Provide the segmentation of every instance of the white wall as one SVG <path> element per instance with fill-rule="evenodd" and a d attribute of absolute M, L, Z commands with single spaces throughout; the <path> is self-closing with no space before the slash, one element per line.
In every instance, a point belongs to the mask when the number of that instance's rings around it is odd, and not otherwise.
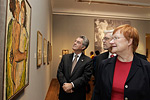
<path fill-rule="evenodd" d="M 86 53 L 89 57 L 90 51 L 94 50 L 94 19 L 98 17 L 88 17 L 82 16 L 64 15 L 60 15 L 54 14 L 53 17 L 53 50 L 53 54 L 55 55 L 53 59 L 52 73 L 52 77 L 55 77 L 56 79 L 56 74 L 59 63 L 61 59 L 60 55 L 62 54 L 62 49 L 68 49 L 70 54 L 72 51 L 72 45 L 74 41 L 76 38 L 77 37 L 82 34 L 87 36 L 89 38 L 90 42 L 88 49 L 87 48 Z M 137 52 L 142 53 L 140 54 L 144 54 L 147 52 L 145 51 L 146 45 L 145 34 L 150 32 L 150 27 L 149 29 L 150 23 L 150 21 L 138 20 L 131 20 L 127 19 L 132 22 L 131 23 L 132 26 L 136 27 L 139 32 L 140 36 L 140 41 L 139 46 L 137 50 Z M 128 20 L 126 19 L 119 19 L 122 20 Z M 108 19 L 112 19 L 114 18 L 110 18 Z M 107 18 L 102 18 L 105 19 Z"/>
<path fill-rule="evenodd" d="M 50 84 L 51 78 L 51 64 L 47 65 L 43 65 L 39 68 L 37 68 L 36 61 L 36 57 L 35 57 L 37 50 L 36 52 L 37 46 L 37 31 L 40 31 L 42 34 L 44 36 L 42 37 L 47 39 L 47 41 L 51 41 L 51 30 L 52 16 L 51 0 L 28 0 L 32 8 L 31 23 L 31 33 L 30 50 L 30 58 L 29 75 L 29 84 L 25 89 L 23 93 L 21 93 L 21 95 L 14 100 L 45 100 L 46 94 L 48 90 Z"/>

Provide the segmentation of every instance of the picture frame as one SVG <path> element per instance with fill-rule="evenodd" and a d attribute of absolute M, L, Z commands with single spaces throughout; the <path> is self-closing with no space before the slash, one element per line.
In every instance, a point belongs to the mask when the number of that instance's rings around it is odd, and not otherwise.
<path fill-rule="evenodd" d="M 49 47 L 50 47 L 49 51 L 50 49 L 49 53 L 50 51 L 49 58 L 50 58 L 49 61 L 52 61 L 52 45 L 51 42 Z"/>
<path fill-rule="evenodd" d="M 62 50 L 62 55 L 69 54 L 69 50 Z"/>
<path fill-rule="evenodd" d="M 3 99 L 1 100 L 10 100 L 17 96 L 17 94 L 22 93 L 20 92 L 26 88 L 29 84 L 29 71 L 30 47 L 30 43 L 31 25 L 31 7 L 28 1 L 26 0 L 17 0 L 19 6 L 15 6 L 18 5 L 14 3 L 11 3 L 16 0 L 13 0 L 10 2 L 10 0 L 7 0 L 6 7 L 6 15 L 5 40 L 4 60 L 4 66 L 3 93 Z M 15 13 L 17 9 L 21 8 L 19 12 Z M 15 7 L 16 9 L 12 9 Z"/>
<path fill-rule="evenodd" d="M 47 64 L 47 41 L 44 37 L 43 46 L 44 46 L 43 51 L 43 63 L 44 65 Z"/>
<path fill-rule="evenodd" d="M 41 32 L 39 31 L 37 31 L 37 67 L 40 67 L 42 64 L 42 37 L 43 39 Z"/>
<path fill-rule="evenodd" d="M 47 47 L 47 64 L 49 64 L 52 59 L 52 46 L 50 42 L 48 40 Z"/>
<path fill-rule="evenodd" d="M 49 61 L 50 57 L 49 59 L 50 49 L 50 42 L 48 40 L 47 47 L 47 64 L 49 65 L 50 62 Z"/>

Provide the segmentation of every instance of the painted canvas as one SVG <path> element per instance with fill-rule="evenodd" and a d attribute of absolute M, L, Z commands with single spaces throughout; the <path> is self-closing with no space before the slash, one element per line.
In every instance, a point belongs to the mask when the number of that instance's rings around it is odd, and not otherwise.
<path fill-rule="evenodd" d="M 47 64 L 49 64 L 52 59 L 52 45 L 48 40 L 47 47 Z"/>
<path fill-rule="evenodd" d="M 43 57 L 43 64 L 45 65 L 47 62 L 47 41 L 44 37 L 44 44 Z"/>
<path fill-rule="evenodd" d="M 62 50 L 62 55 L 69 54 L 69 50 Z"/>
<path fill-rule="evenodd" d="M 95 51 L 98 50 L 101 52 L 104 52 L 103 48 L 103 44 L 102 40 L 104 36 L 104 30 L 111 30 L 119 26 L 120 25 L 126 24 L 130 24 L 130 21 L 126 20 L 120 20 L 106 19 L 94 19 L 94 45 Z"/>
<path fill-rule="evenodd" d="M 29 1 L 23 0 L 8 0 L 7 3 L 7 9 L 6 26 L 5 51 L 5 55 L 4 74 L 4 83 L 3 96 L 3 100 L 7 100 L 11 99 L 22 90 L 29 84 L 29 56 L 30 52 L 29 48 L 30 40 L 30 31 L 31 13 L 31 7 L 28 2 Z"/>
<path fill-rule="evenodd" d="M 42 35 L 39 30 L 37 33 L 37 67 L 40 67 L 42 63 Z"/>

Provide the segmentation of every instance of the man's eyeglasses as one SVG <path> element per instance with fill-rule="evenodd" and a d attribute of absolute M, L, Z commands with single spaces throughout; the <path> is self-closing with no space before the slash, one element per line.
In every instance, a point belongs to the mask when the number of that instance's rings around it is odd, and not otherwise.
<path fill-rule="evenodd" d="M 105 37 L 101 40 L 103 40 L 107 41 L 111 39 L 112 38 Z"/>

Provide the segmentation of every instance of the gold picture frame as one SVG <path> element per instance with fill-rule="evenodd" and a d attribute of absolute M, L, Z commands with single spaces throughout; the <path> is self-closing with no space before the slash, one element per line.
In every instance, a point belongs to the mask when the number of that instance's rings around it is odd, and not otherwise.
<path fill-rule="evenodd" d="M 62 50 L 62 55 L 69 54 L 69 50 L 64 50 L 66 49 Z"/>

